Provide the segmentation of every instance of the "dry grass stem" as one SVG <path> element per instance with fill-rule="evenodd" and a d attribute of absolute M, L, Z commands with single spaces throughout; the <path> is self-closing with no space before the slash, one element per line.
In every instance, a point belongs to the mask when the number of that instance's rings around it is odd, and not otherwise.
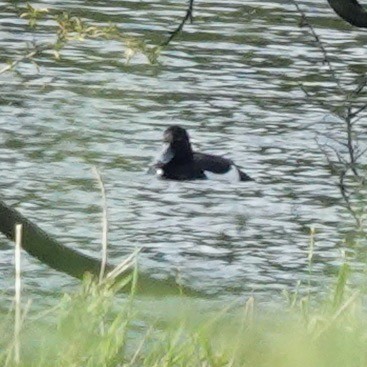
<path fill-rule="evenodd" d="M 102 259 L 100 273 L 99 277 L 99 281 L 102 282 L 105 274 L 107 264 L 107 260 L 108 254 L 107 255 L 108 243 L 108 225 L 107 206 L 107 202 L 105 189 L 103 181 L 101 176 L 97 168 L 93 165 L 93 171 L 95 175 L 99 185 L 102 197 Z"/>
<path fill-rule="evenodd" d="M 357 289 L 351 296 L 334 314 L 328 321 L 324 328 L 322 328 L 319 332 L 314 335 L 314 339 L 316 340 L 317 339 L 329 329 L 336 321 L 350 306 L 354 304 L 357 298 L 360 294 L 360 293 Z"/>
<path fill-rule="evenodd" d="M 136 258 L 138 254 L 142 249 L 141 248 L 136 250 L 106 275 L 107 280 L 108 279 L 116 279 L 116 278 L 127 270 L 132 268 L 135 264 L 136 262 Z"/>
<path fill-rule="evenodd" d="M 15 247 L 15 313 L 14 336 L 14 361 L 17 366 L 20 362 L 20 343 L 19 339 L 21 324 L 21 254 L 22 232 L 22 224 L 17 224 L 15 229 L 16 233 L 15 238 L 16 236 Z"/>

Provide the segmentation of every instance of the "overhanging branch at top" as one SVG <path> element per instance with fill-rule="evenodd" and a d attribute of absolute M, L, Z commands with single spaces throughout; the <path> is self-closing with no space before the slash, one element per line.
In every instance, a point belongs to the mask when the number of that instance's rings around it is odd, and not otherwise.
<path fill-rule="evenodd" d="M 328 0 L 329 4 L 338 15 L 346 21 L 355 26 L 360 27 L 367 28 L 367 12 L 365 8 L 356 0 Z"/>

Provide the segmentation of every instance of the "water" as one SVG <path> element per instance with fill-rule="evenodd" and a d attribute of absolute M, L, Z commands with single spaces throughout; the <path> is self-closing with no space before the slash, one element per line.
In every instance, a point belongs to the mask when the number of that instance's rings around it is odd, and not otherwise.
<path fill-rule="evenodd" d="M 37 58 L 38 69 L 31 63 L 21 63 L 16 71 L 0 75 L 0 196 L 8 203 L 13 204 L 25 215 L 63 242 L 93 256 L 100 256 L 100 192 L 90 167 L 97 165 L 104 179 L 108 198 L 110 229 L 110 258 L 114 263 L 141 245 L 148 249 L 140 258 L 141 270 L 161 278 L 178 272 L 184 283 L 209 294 L 245 296 L 254 293 L 260 298 L 269 299 L 284 289 L 293 288 L 298 280 L 308 282 L 307 257 L 311 226 L 316 228 L 313 285 L 317 289 L 329 283 L 341 259 L 340 250 L 347 248 L 342 240 L 352 223 L 343 209 L 343 202 L 315 138 L 331 141 L 344 136 L 344 125 L 325 108 L 307 99 L 299 87 L 300 82 L 328 105 L 337 106 L 341 103 L 335 85 L 321 61 L 323 56 L 305 29 L 298 27 L 299 16 L 290 1 L 221 1 L 208 0 L 195 4 L 195 22 L 185 26 L 185 32 L 160 55 L 158 65 L 150 65 L 145 56 L 139 53 L 126 64 L 124 58 L 125 44 L 115 40 L 91 40 L 70 43 L 61 53 L 61 61 L 55 62 L 46 57 Z M 252 183 L 230 184 L 215 181 L 191 182 L 160 181 L 145 172 L 160 148 L 163 129 L 172 124 L 181 124 L 189 130 L 196 148 L 208 153 L 226 154 L 256 180 Z M 85 1 L 43 2 L 34 5 L 66 10 L 100 25 L 113 21 L 125 36 L 135 36 L 153 45 L 163 41 L 184 15 L 185 2 L 165 1 L 101 1 L 92 3 Z M 329 53 L 333 65 L 346 85 L 354 83 L 357 70 L 364 70 L 367 52 L 365 31 L 350 27 L 337 18 L 325 1 L 299 1 L 310 18 Z M 43 22 L 36 37 L 6 3 L 0 3 L 0 62 L 25 54 L 25 41 L 48 41 L 55 28 L 51 21 Z M 23 277 L 25 293 L 34 298 L 50 293 L 61 292 L 75 285 L 76 281 L 45 266 L 25 254 L 23 258 Z M 12 293 L 13 259 L 12 245 L 1 236 L 0 287 Z M 364 268 L 359 248 L 349 248 L 348 253 L 353 267 Z M 362 131 L 366 124 L 365 118 L 359 122 Z M 362 146 L 365 137 L 359 134 Z"/>

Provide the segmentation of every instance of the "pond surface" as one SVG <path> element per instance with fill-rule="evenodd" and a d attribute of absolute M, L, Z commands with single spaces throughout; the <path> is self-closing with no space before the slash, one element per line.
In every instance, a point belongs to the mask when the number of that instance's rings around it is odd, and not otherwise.
<path fill-rule="evenodd" d="M 343 239 L 353 223 L 346 212 L 333 176 L 316 140 L 334 142 L 334 138 L 345 138 L 345 125 L 326 109 L 306 98 L 299 86 L 301 82 L 328 105 L 339 106 L 341 99 L 318 47 L 305 28 L 299 28 L 299 15 L 291 1 L 232 1 L 206 0 L 195 3 L 193 24 L 187 24 L 184 31 L 159 57 L 158 64 L 151 65 L 143 54 L 136 54 L 127 65 L 124 55 L 126 48 L 123 42 L 114 40 L 91 40 L 71 42 L 61 53 L 61 61 L 56 61 L 45 56 L 37 58 L 38 68 L 28 61 L 17 66 L 17 71 L 0 74 L 0 197 L 63 242 L 93 256 L 100 256 L 101 218 L 101 195 L 91 168 L 95 164 L 104 178 L 108 199 L 110 230 L 110 260 L 115 263 L 141 245 L 148 249 L 140 257 L 140 268 L 158 278 L 177 273 L 185 284 L 208 294 L 243 297 L 253 294 L 265 300 L 275 297 L 281 290 L 294 288 L 297 281 L 307 282 L 309 278 L 307 254 L 310 240 L 310 228 L 316 228 L 312 284 L 317 290 L 330 282 L 342 259 L 340 250 L 347 249 Z M 63 9 L 98 25 L 116 24 L 124 36 L 145 40 L 150 46 L 162 42 L 179 23 L 185 12 L 186 2 L 161 0 L 137 1 L 73 1 L 33 2 L 34 6 Z M 162 181 L 147 173 L 147 169 L 160 149 L 163 129 L 174 123 L 188 128 L 196 150 L 229 156 L 256 181 L 249 183 L 228 183 L 220 181 L 172 182 Z M 356 71 L 364 70 L 367 53 L 367 32 L 351 27 L 337 18 L 324 0 L 298 1 L 310 17 L 329 54 L 330 58 L 344 85 L 355 85 Z M 47 42 L 56 29 L 52 21 L 41 22 L 37 32 L 33 33 L 6 2 L 0 3 L 0 68 L 9 59 L 17 58 L 26 52 L 26 41 Z M 24 254 L 23 259 L 24 292 L 33 298 L 67 289 L 78 282 L 55 271 Z M 13 273 L 13 246 L 1 235 L 0 286 L 12 295 Z M 349 259 L 356 268 L 364 268 L 362 248 L 348 248 Z M 358 122 L 362 132 L 367 122 L 365 118 Z"/>

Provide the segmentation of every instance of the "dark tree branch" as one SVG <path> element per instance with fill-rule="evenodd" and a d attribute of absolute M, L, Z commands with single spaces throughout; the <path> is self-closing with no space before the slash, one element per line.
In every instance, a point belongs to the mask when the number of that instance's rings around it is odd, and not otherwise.
<path fill-rule="evenodd" d="M 30 221 L 16 210 L 0 200 L 0 232 L 4 234 L 9 240 L 15 241 L 15 224 L 23 224 L 22 243 L 22 248 L 31 255 L 52 268 L 80 279 L 88 272 L 98 277 L 101 269 L 101 261 L 82 253 L 62 244 L 47 233 L 35 224 Z M 179 287 L 174 279 L 160 280 L 154 279 L 147 275 L 139 273 L 137 287 L 139 293 L 165 296 L 168 295 L 178 295 L 182 293 L 189 295 L 204 295 L 190 289 Z M 105 270 L 110 271 L 115 268 L 108 264 Z M 134 270 L 129 270 L 121 275 L 128 276 Z M 125 287 L 123 291 L 130 291 L 130 287 Z"/>
<path fill-rule="evenodd" d="M 57 270 L 62 271 L 76 278 L 82 278 L 84 273 L 87 271 L 98 276 L 100 268 L 100 261 L 83 254 L 79 253 L 74 250 L 62 245 L 57 241 L 51 237 L 39 227 L 32 223 L 11 207 L 0 201 L 0 232 L 13 241 L 15 240 L 15 224 L 23 224 L 23 240 L 22 247 L 31 255 L 37 258 L 44 263 Z"/>
<path fill-rule="evenodd" d="M 359 27 L 367 28 L 367 12 L 364 7 L 361 6 L 357 0 L 328 0 L 329 3 L 333 10 L 343 19 L 353 25 Z"/>
<path fill-rule="evenodd" d="M 170 32 L 170 35 L 167 40 L 162 43 L 161 46 L 164 47 L 168 46 L 171 41 L 181 32 L 184 26 L 189 19 L 192 24 L 193 18 L 193 8 L 194 0 L 189 0 L 189 4 L 184 17 L 179 25 L 174 31 Z"/>

